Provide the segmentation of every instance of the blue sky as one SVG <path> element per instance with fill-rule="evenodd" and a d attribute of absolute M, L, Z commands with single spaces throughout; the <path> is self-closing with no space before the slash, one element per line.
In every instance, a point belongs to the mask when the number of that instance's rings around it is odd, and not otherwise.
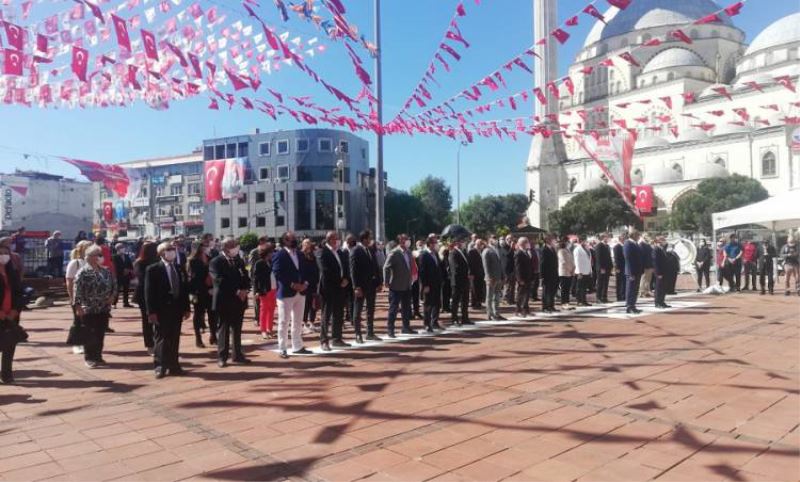
<path fill-rule="evenodd" d="M 209 111 L 207 97 L 201 96 L 196 99 L 175 103 L 167 111 L 154 111 L 142 104 L 124 109 L 66 110 L 42 110 L 0 105 L 0 170 L 6 172 L 23 168 L 76 176 L 76 169 L 57 160 L 36 156 L 24 159 L 17 151 L 40 152 L 111 163 L 140 158 L 186 153 L 201 144 L 204 138 L 250 132 L 258 127 L 263 131 L 298 127 L 293 121 L 282 119 L 276 122 L 264 115 L 239 108 Z M 469 49 L 460 48 L 462 62 L 451 62 L 453 72 L 437 74 L 441 87 L 433 87 L 434 101 L 444 100 L 493 71 L 532 44 L 532 0 L 484 0 L 477 7 L 473 0 L 464 0 L 468 15 L 458 20 L 462 33 L 471 44 Z M 383 36 L 385 119 L 392 118 L 419 80 L 443 34 L 458 0 L 383 0 Z M 516 142 L 479 138 L 461 152 L 461 202 L 476 194 L 499 194 L 524 191 L 524 168 L 530 143 L 529 137 Z M 428 174 L 442 177 L 452 185 L 455 199 L 456 158 L 457 142 L 445 138 L 418 136 L 388 136 L 385 142 L 385 165 L 392 187 L 406 189 Z M 750 0 L 734 23 L 746 33 L 749 40 L 773 21 L 798 10 L 797 0 Z M 333 84 L 354 95 L 360 88 L 340 43 L 323 40 L 329 47 L 327 53 L 310 60 L 309 64 Z M 263 77 L 264 85 L 290 95 L 312 95 L 322 106 L 335 107 L 336 101 L 291 67 Z M 372 0 L 343 0 L 348 9 L 348 19 L 372 40 Z M 588 17 L 580 16 L 580 26 L 569 30 L 573 37 L 560 49 L 559 68 L 564 73 L 591 26 Z M 261 0 L 267 22 L 306 37 L 319 35 L 312 26 L 294 18 L 282 25 L 270 0 Z M 507 95 L 532 86 L 532 76 L 522 72 L 507 75 L 508 88 L 500 93 Z M 559 0 L 559 17 L 562 21 L 584 7 L 588 0 Z M 515 117 L 521 112 L 530 113 L 533 105 L 526 105 L 516 112 L 506 109 L 489 115 L 488 119 Z M 371 158 L 374 162 L 374 136 L 363 134 L 373 145 Z M 606 0 L 598 0 L 597 6 L 604 10 Z M 498 97 L 484 96 L 485 101 Z"/>

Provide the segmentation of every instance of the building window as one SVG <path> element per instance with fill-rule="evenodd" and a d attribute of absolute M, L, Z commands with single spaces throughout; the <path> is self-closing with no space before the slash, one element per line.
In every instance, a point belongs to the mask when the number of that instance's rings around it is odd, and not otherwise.
<path fill-rule="evenodd" d="M 170 195 L 176 196 L 180 196 L 182 193 L 182 185 L 178 184 L 174 184 L 170 186 Z"/>
<path fill-rule="evenodd" d="M 724 159 L 720 157 L 719 157 L 715 159 L 714 163 L 723 167 L 724 168 L 726 167 L 726 163 Z"/>
<path fill-rule="evenodd" d="M 577 186 L 578 182 L 577 178 L 574 177 L 570 179 L 569 183 L 569 187 L 568 189 L 570 193 L 574 192 Z"/>
<path fill-rule="evenodd" d="M 206 161 L 215 159 L 214 158 L 214 147 L 212 146 L 204 146 L 204 160 Z"/>
<path fill-rule="evenodd" d="M 158 206 L 157 211 L 157 215 L 160 217 L 165 217 L 170 215 L 170 211 L 169 206 Z"/>
<path fill-rule="evenodd" d="M 203 215 L 204 211 L 204 207 L 203 204 L 199 203 L 190 203 L 188 206 L 188 212 L 189 216 L 199 216 Z"/>
<path fill-rule="evenodd" d="M 284 203 L 285 201 L 285 192 L 283 191 L 274 191 L 274 201 L 277 203 Z"/>
<path fill-rule="evenodd" d="M 674 163 L 672 167 L 673 171 L 675 171 L 677 179 L 679 180 L 683 180 L 684 178 L 684 174 L 682 166 L 678 163 Z"/>
<path fill-rule="evenodd" d="M 222 199 L 220 202 L 221 205 L 229 205 L 230 203 L 230 199 Z"/>
<path fill-rule="evenodd" d="M 330 190 L 315 190 L 316 226 L 316 230 L 330 230 L 334 229 L 334 212 L 335 208 L 334 197 L 334 191 Z"/>
<path fill-rule="evenodd" d="M 297 139 L 296 142 L 296 151 L 300 153 L 308 152 L 309 148 L 309 141 L 306 139 Z"/>
<path fill-rule="evenodd" d="M 220 219 L 221 223 L 221 227 L 222 229 L 226 229 L 230 228 L 230 218 L 224 217 Z"/>
<path fill-rule="evenodd" d="M 232 143 L 228 144 L 227 143 L 226 152 L 226 158 L 233 159 L 231 158 L 236 158 L 236 144 Z"/>
<path fill-rule="evenodd" d="M 349 153 L 349 142 L 347 141 L 341 140 L 339 143 L 339 149 L 341 153 L 345 153 L 345 154 Z"/>
<path fill-rule="evenodd" d="M 318 141 L 318 148 L 319 152 L 332 152 L 332 140 L 328 138 L 320 138 Z"/>
<path fill-rule="evenodd" d="M 259 154 L 262 156 L 269 156 L 270 154 L 270 150 L 271 144 L 268 142 L 263 142 L 259 144 Z"/>
<path fill-rule="evenodd" d="M 334 182 L 336 179 L 335 172 L 335 168 L 328 166 L 298 166 L 296 173 L 298 182 Z M 345 178 L 347 178 L 349 174 L 349 168 L 345 168 Z"/>
<path fill-rule="evenodd" d="M 777 166 L 776 157 L 774 153 L 770 151 L 763 155 L 762 159 L 761 164 L 762 177 L 771 177 L 777 175 Z"/>
<path fill-rule="evenodd" d="M 238 157 L 248 157 L 249 153 L 249 147 L 248 143 L 244 142 L 238 144 Z"/>
<path fill-rule="evenodd" d="M 279 226 L 284 226 L 285 224 L 285 218 L 283 215 L 279 215 L 275 217 L 275 223 L 276 227 Z"/>
<path fill-rule="evenodd" d="M 256 227 L 265 227 L 266 225 L 266 217 L 261 216 L 257 216 L 259 217 L 256 217 Z"/>
<path fill-rule="evenodd" d="M 225 145 L 220 144 L 222 145 L 216 145 L 215 148 L 215 158 L 216 160 L 225 159 Z"/>
<path fill-rule="evenodd" d="M 363 160 L 366 160 L 367 158 L 367 152 L 366 148 L 361 148 L 361 155 Z"/>
<path fill-rule="evenodd" d="M 277 179 L 281 181 L 288 181 L 290 176 L 289 175 L 289 166 L 287 165 L 279 165 L 281 166 L 277 166 Z"/>
<path fill-rule="evenodd" d="M 270 168 L 268 167 L 263 167 L 259 169 L 259 179 L 262 180 L 269 180 L 270 178 Z"/>
<path fill-rule="evenodd" d="M 247 202 L 247 193 L 240 193 L 238 199 L 238 204 L 246 204 Z"/>
<path fill-rule="evenodd" d="M 295 230 L 307 230 L 311 229 L 311 190 L 297 190 L 295 193 Z"/>
<path fill-rule="evenodd" d="M 248 219 L 245 217 L 239 217 L 238 220 L 238 227 L 241 228 L 247 228 L 248 226 Z"/>
<path fill-rule="evenodd" d="M 175 216 L 182 216 L 183 214 L 183 206 L 180 204 L 178 204 L 173 207 L 172 214 Z"/>
<path fill-rule="evenodd" d="M 280 156 L 281 155 L 289 154 L 289 141 L 287 140 L 280 140 L 278 141 L 277 142 L 277 152 Z"/>
<path fill-rule="evenodd" d="M 154 192 L 156 197 L 159 197 L 164 195 L 164 186 L 162 185 L 158 185 L 157 187 L 156 185 Z"/>
<path fill-rule="evenodd" d="M 202 192 L 202 187 L 200 183 L 191 183 L 187 185 L 187 189 L 188 195 L 200 195 Z"/>
<path fill-rule="evenodd" d="M 256 203 L 265 203 L 266 201 L 266 193 L 264 192 L 256 192 Z"/>

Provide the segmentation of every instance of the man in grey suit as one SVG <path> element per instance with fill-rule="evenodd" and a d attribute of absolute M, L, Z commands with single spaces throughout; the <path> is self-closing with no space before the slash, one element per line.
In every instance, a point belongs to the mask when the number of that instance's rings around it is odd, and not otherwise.
<path fill-rule="evenodd" d="M 486 304 L 487 316 L 489 320 L 505 320 L 499 313 L 499 307 L 504 281 L 505 274 L 501 256 L 498 250 L 498 241 L 495 236 L 491 236 L 489 240 L 489 245 L 481 254 L 483 267 L 485 274 L 487 300 Z"/>
<path fill-rule="evenodd" d="M 410 251 L 410 241 L 404 233 L 397 237 L 398 246 L 388 254 L 384 267 L 384 279 L 389 292 L 389 303 L 387 333 L 388 338 L 395 338 L 395 322 L 399 308 L 401 310 L 402 326 L 402 334 L 413 334 L 410 324 L 411 314 L 411 286 L 417 274 L 416 263 Z"/>

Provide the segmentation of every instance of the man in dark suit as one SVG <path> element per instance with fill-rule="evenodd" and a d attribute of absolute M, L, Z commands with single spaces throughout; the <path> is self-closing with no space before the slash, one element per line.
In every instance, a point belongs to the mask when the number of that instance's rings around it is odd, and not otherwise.
<path fill-rule="evenodd" d="M 307 293 L 309 286 L 308 275 L 304 276 L 303 272 L 310 272 L 309 267 L 313 269 L 314 263 L 305 261 L 305 256 L 298 251 L 298 242 L 294 233 L 288 230 L 281 238 L 281 249 L 274 254 L 272 260 L 272 269 L 275 276 L 277 285 L 278 329 L 278 349 L 280 353 L 280 357 L 285 359 L 289 357 L 287 350 L 289 342 L 289 332 L 291 326 L 291 340 L 293 353 L 303 355 L 312 353 L 303 346 L 303 312 L 307 295 L 311 297 L 311 293 Z"/>
<path fill-rule="evenodd" d="M 541 277 L 540 273 L 541 265 L 541 248 L 538 246 L 539 242 L 531 242 L 531 246 L 529 252 L 532 264 L 532 272 L 533 274 L 530 286 L 530 300 L 535 302 L 540 301 L 539 292 Z"/>
<path fill-rule="evenodd" d="M 115 253 L 112 258 L 115 270 L 118 289 L 117 298 L 121 292 L 123 300 L 123 307 L 129 308 L 133 306 L 129 303 L 130 283 L 133 271 L 133 263 L 130 256 L 125 252 L 125 245 L 118 242 L 115 246 Z M 116 308 L 117 299 L 114 304 Z"/>
<path fill-rule="evenodd" d="M 618 237 L 618 242 L 613 249 L 613 258 L 615 277 L 616 299 L 618 302 L 626 300 L 626 274 L 624 250 L 624 245 L 627 238 L 627 235 L 623 233 Z"/>
<path fill-rule="evenodd" d="M 705 279 L 706 288 L 710 287 L 710 267 L 713 257 L 712 252 L 708 245 L 708 241 L 704 238 L 700 243 L 695 260 L 695 264 L 697 284 L 697 292 L 702 292 L 703 279 Z"/>
<path fill-rule="evenodd" d="M 218 365 L 222 368 L 226 367 L 230 352 L 231 336 L 233 340 L 234 362 L 250 364 L 250 360 L 245 357 L 242 348 L 241 337 L 243 318 L 246 309 L 250 282 L 244 263 L 240 255 L 240 248 L 238 243 L 235 239 L 229 238 L 222 243 L 222 252 L 210 262 L 209 271 L 213 281 L 213 293 L 212 308 L 218 315 Z"/>
<path fill-rule="evenodd" d="M 476 239 L 473 243 L 467 254 L 469 265 L 469 269 L 472 276 L 471 283 L 471 307 L 474 309 L 481 309 L 485 296 L 485 274 L 483 269 L 481 253 L 484 247 L 484 242 L 480 239 Z"/>
<path fill-rule="evenodd" d="M 441 295 L 442 281 L 439 256 L 436 249 L 437 239 L 435 235 L 429 235 L 426 241 L 426 247 L 420 252 L 418 260 L 419 270 L 419 280 L 421 288 L 423 300 L 424 321 L 426 332 L 431 333 L 442 328 L 439 324 L 439 316 L 441 305 Z"/>
<path fill-rule="evenodd" d="M 358 243 L 350 250 L 349 263 L 349 269 L 354 291 L 354 301 L 353 316 L 357 343 L 363 343 L 362 324 L 362 314 L 366 303 L 367 340 L 374 341 L 382 341 L 379 337 L 375 335 L 374 324 L 375 305 L 377 292 L 382 290 L 381 273 L 373 248 L 372 232 L 368 230 L 360 232 Z"/>
<path fill-rule="evenodd" d="M 352 250 L 356 247 L 357 241 L 356 237 L 352 234 L 348 234 L 345 239 L 344 245 L 340 247 L 346 278 L 351 281 L 344 289 L 345 294 L 344 309 L 344 319 L 352 324 L 354 323 L 354 317 L 353 313 L 354 307 L 354 289 L 352 283 L 352 274 L 350 270 L 350 265 L 349 260 Z"/>
<path fill-rule="evenodd" d="M 320 338 L 321 347 L 323 351 L 331 351 L 331 346 L 340 348 L 349 347 L 343 340 L 344 305 L 346 301 L 346 289 L 350 283 L 347 276 L 346 259 L 343 252 L 339 248 L 339 242 L 337 233 L 332 231 L 326 234 L 326 241 L 320 250 L 316 253 L 317 263 L 320 273 L 320 281 L 319 290 L 323 304 L 323 316 L 321 321 Z"/>
<path fill-rule="evenodd" d="M 530 244 L 528 238 L 524 237 L 520 237 L 517 241 L 517 247 L 514 258 L 514 272 L 517 285 L 516 304 L 516 311 L 515 316 L 520 317 L 525 317 L 529 315 L 530 310 L 529 306 L 530 286 L 533 277 L 533 273 L 531 256 L 529 252 Z"/>
<path fill-rule="evenodd" d="M 148 319 L 153 326 L 155 344 L 154 349 L 154 357 L 155 377 L 159 379 L 164 377 L 167 370 L 173 375 L 180 375 L 184 373 L 179 363 L 179 345 L 182 320 L 187 318 L 191 315 L 186 277 L 181 270 L 175 267 L 176 249 L 172 243 L 164 242 L 159 245 L 157 249 L 161 261 L 148 267 L 145 279 L 145 297 Z"/>
<path fill-rule="evenodd" d="M 668 281 L 670 269 L 668 255 L 665 249 L 666 242 L 663 236 L 658 236 L 656 240 L 652 253 L 655 284 L 655 306 L 658 308 L 669 308 L 665 301 L 665 297 L 667 292 L 669 280 Z"/>
<path fill-rule="evenodd" d="M 642 312 L 636 307 L 639 291 L 639 286 L 644 269 L 644 265 L 639 244 L 640 235 L 637 231 L 633 231 L 625 242 L 623 249 L 625 262 L 626 288 L 626 312 L 630 314 L 637 314 Z"/>
<path fill-rule="evenodd" d="M 545 244 L 541 251 L 540 274 L 543 286 L 542 295 L 542 307 L 544 312 L 550 313 L 558 311 L 555 307 L 555 300 L 559 285 L 558 260 L 557 251 L 555 245 L 555 236 L 549 233 L 545 238 Z"/>
<path fill-rule="evenodd" d="M 450 280 L 452 297 L 451 306 L 451 315 L 452 323 L 457 326 L 464 324 L 473 324 L 469 319 L 468 306 L 469 308 L 469 299 L 470 283 L 472 276 L 469 270 L 469 264 L 467 256 L 464 252 L 463 247 L 464 241 L 455 240 L 451 243 L 449 256 Z"/>
<path fill-rule="evenodd" d="M 597 302 L 608 303 L 608 289 L 611 270 L 613 269 L 611 250 L 608 244 L 608 233 L 603 233 L 595 247 L 595 272 L 597 276 L 596 293 Z"/>

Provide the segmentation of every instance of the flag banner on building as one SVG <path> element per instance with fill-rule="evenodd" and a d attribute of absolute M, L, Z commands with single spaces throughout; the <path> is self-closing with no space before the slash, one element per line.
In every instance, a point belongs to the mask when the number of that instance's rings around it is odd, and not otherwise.
<path fill-rule="evenodd" d="M 239 197 L 244 184 L 246 163 L 246 159 L 243 158 L 225 159 L 224 170 L 221 186 L 222 196 L 223 199 L 230 199 Z"/>
<path fill-rule="evenodd" d="M 104 187 L 121 197 L 127 196 L 130 180 L 128 176 L 127 170 L 118 165 L 110 164 L 102 164 L 97 162 L 63 158 L 64 161 L 78 168 L 85 177 L 91 181 L 103 183 Z"/>
<path fill-rule="evenodd" d="M 125 169 L 126 172 L 129 179 L 129 184 L 127 194 L 124 198 L 128 201 L 131 202 L 136 199 L 142 197 L 142 190 L 144 183 L 141 174 L 138 170 L 132 169 Z"/>
<path fill-rule="evenodd" d="M 654 207 L 654 191 L 652 185 L 643 185 L 634 187 L 635 203 L 641 214 L 647 214 L 652 212 Z"/>
<path fill-rule="evenodd" d="M 206 203 L 210 203 L 222 200 L 222 183 L 225 170 L 226 161 L 222 160 L 213 160 L 211 161 L 206 161 L 204 165 L 205 199 Z"/>
<path fill-rule="evenodd" d="M 103 201 L 103 219 L 105 222 L 109 222 L 113 221 L 114 217 L 114 209 L 112 201 Z"/>
<path fill-rule="evenodd" d="M 12 177 L 8 176 L 3 179 L 2 185 L 11 190 L 15 194 L 21 197 L 27 197 L 29 189 L 29 179 L 22 177 Z"/>
<path fill-rule="evenodd" d="M 121 199 L 116 201 L 115 208 L 115 216 L 117 220 L 122 220 L 126 219 L 126 212 L 125 201 Z"/>
<path fill-rule="evenodd" d="M 633 212 L 640 216 L 638 208 L 631 200 L 631 170 L 636 138 L 635 132 L 626 129 L 622 129 L 611 135 L 602 137 L 598 135 L 577 136 L 577 140 L 580 146 L 598 166 Z"/>

